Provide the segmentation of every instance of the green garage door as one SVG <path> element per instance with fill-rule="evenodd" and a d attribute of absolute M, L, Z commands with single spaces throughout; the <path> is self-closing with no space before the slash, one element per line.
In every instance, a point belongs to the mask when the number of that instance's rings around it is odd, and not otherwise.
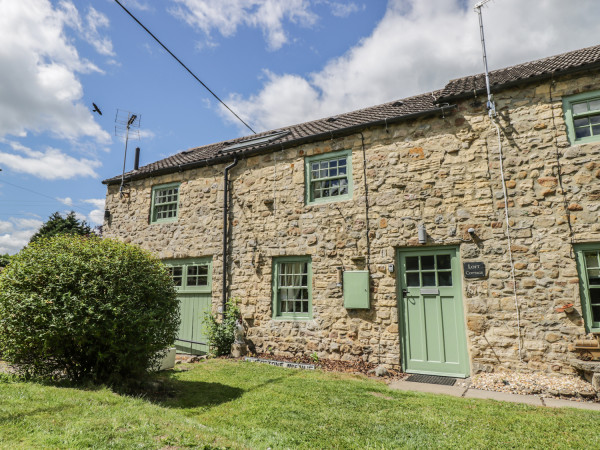
<path fill-rule="evenodd" d="M 177 352 L 198 355 L 208 353 L 207 337 L 205 331 L 204 318 L 206 314 L 211 311 L 212 298 L 211 291 L 211 280 L 212 266 L 210 258 L 198 259 L 174 260 L 164 261 L 171 273 L 177 290 L 180 304 L 180 313 L 181 323 L 178 336 L 175 345 Z"/>
<path fill-rule="evenodd" d="M 461 275 L 456 248 L 438 248 L 423 250 L 403 250 L 399 252 L 399 304 L 402 351 L 402 365 L 405 372 L 458 377 L 465 377 L 469 375 L 469 365 L 462 302 Z"/>

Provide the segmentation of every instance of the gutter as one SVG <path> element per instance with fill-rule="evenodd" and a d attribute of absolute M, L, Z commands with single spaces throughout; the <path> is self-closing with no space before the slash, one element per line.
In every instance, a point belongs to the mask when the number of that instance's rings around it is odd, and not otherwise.
<path fill-rule="evenodd" d="M 224 188 L 223 193 L 224 197 L 223 202 L 223 247 L 222 262 L 223 266 L 222 293 L 222 314 L 224 315 L 226 311 L 227 297 L 227 248 L 228 226 L 228 190 L 229 178 L 228 180 L 229 170 L 237 165 L 238 160 L 235 156 L 233 162 L 225 167 L 224 172 Z"/>
<path fill-rule="evenodd" d="M 381 119 L 348 127 L 299 138 L 284 142 L 273 143 L 263 147 L 253 149 L 245 152 L 241 150 L 237 152 L 233 152 L 213 158 L 196 161 L 180 165 L 177 165 L 148 172 L 125 174 L 125 180 L 131 181 L 193 169 L 197 168 L 210 166 L 228 162 L 238 158 L 238 156 L 245 158 L 271 152 L 275 150 L 281 150 L 312 142 L 317 141 L 350 135 L 374 126 L 383 126 L 408 120 L 432 115 L 446 111 L 456 109 L 458 105 L 449 105 L 428 110 L 387 119 Z M 110 185 L 117 184 L 120 180 L 112 178 L 102 181 L 103 184 Z"/>

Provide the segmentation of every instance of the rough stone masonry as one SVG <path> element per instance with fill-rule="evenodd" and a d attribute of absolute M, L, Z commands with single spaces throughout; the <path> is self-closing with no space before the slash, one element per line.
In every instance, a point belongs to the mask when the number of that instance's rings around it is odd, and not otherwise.
<path fill-rule="evenodd" d="M 400 364 L 397 273 L 389 273 L 387 265 L 395 263 L 396 248 L 417 247 L 417 224 L 426 224 L 429 246 L 458 246 L 461 262 L 482 261 L 488 271 L 486 278 L 462 279 L 462 294 L 471 372 L 503 367 L 570 373 L 574 341 L 585 337 L 573 243 L 600 241 L 600 144 L 569 145 L 562 109 L 562 96 L 598 89 L 598 75 L 587 74 L 516 86 L 495 93 L 501 136 L 516 291 L 515 299 L 508 248 L 497 135 L 481 96 L 459 101 L 456 108 L 435 117 L 416 119 L 388 126 L 373 127 L 357 133 L 243 159 L 231 172 L 229 297 L 239 297 L 248 337 L 258 352 L 271 352 L 281 357 L 317 353 L 320 358 L 348 360 L 358 359 L 397 368 Z M 213 310 L 219 306 L 222 267 L 221 248 L 223 190 L 222 179 L 224 163 L 130 182 L 125 197 L 119 197 L 118 185 L 108 185 L 106 207 L 113 217 L 104 224 L 104 235 L 140 245 L 164 259 L 210 256 L 213 262 Z M 311 255 L 313 279 L 313 319 L 305 322 L 272 319 L 272 258 L 284 255 Z M 350 148 L 352 152 L 353 199 L 317 205 L 305 205 L 304 157 Z M 362 311 L 344 309 L 341 288 L 337 286 L 337 266 L 347 270 L 362 269 L 368 265 L 372 276 L 371 309 Z M 181 181 L 178 221 L 171 223 L 149 224 L 152 185 Z M 575 304 L 575 312 L 568 315 L 554 310 L 569 301 Z M 520 313 L 520 329 L 517 325 L 517 306 Z M 467 229 L 474 228 L 474 239 Z M 519 360 L 519 335 L 522 348 Z"/>

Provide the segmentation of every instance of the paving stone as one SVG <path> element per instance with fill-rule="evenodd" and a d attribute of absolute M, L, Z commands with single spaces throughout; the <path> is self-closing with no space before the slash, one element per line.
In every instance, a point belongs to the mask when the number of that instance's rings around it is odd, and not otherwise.
<path fill-rule="evenodd" d="M 510 394 L 501 392 L 486 391 L 475 389 L 468 389 L 465 395 L 465 398 L 482 399 L 488 399 L 516 403 L 521 403 L 538 406 L 544 406 L 540 398 L 540 397 L 529 395 Z"/>
<path fill-rule="evenodd" d="M 547 407 L 556 407 L 554 408 L 563 407 L 567 407 L 581 409 L 600 411 L 600 403 L 590 402 L 580 402 L 562 399 L 550 398 L 544 398 L 544 402 Z"/>

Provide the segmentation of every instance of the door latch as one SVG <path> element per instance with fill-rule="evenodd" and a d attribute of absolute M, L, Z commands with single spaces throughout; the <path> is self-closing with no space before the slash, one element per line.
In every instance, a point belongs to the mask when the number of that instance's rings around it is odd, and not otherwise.
<path fill-rule="evenodd" d="M 402 289 L 402 295 L 403 297 L 407 297 L 408 294 L 408 290 L 406 289 Z"/>

